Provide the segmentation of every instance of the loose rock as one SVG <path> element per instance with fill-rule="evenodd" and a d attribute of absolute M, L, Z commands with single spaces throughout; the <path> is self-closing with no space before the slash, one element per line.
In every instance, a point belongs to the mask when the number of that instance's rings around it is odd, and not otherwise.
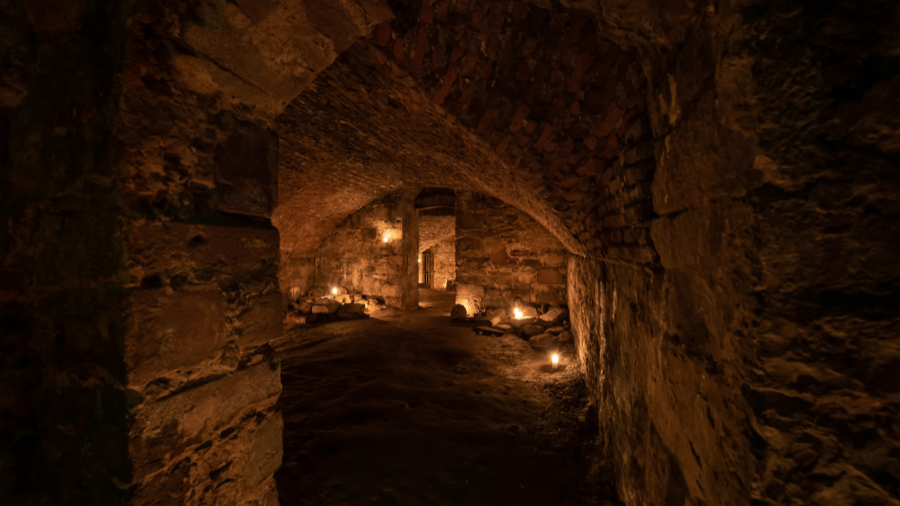
<path fill-rule="evenodd" d="M 536 318 L 527 318 L 517 319 L 513 318 L 508 320 L 508 322 L 511 326 L 515 328 L 519 328 L 528 325 L 532 325 L 536 322 Z"/>
<path fill-rule="evenodd" d="M 335 312 L 341 307 L 341 303 L 331 300 L 323 300 L 325 301 L 320 301 L 312 307 L 312 314 L 330 314 Z"/>
<path fill-rule="evenodd" d="M 527 336 L 535 336 L 544 333 L 543 327 L 536 325 L 526 325 L 521 327 L 522 332 Z"/>
<path fill-rule="evenodd" d="M 556 337 L 549 333 L 545 333 L 534 336 L 527 343 L 536 351 L 540 351 L 553 350 L 559 345 Z"/>
<path fill-rule="evenodd" d="M 555 306 L 550 308 L 547 312 L 540 316 L 540 320 L 552 324 L 557 324 L 563 321 L 569 314 L 568 310 L 557 306 Z"/>
<path fill-rule="evenodd" d="M 456 320 L 465 320 L 468 315 L 465 306 L 458 304 L 451 309 L 450 318 Z"/>
<path fill-rule="evenodd" d="M 338 316 L 344 319 L 349 319 L 362 318 L 366 316 L 365 311 L 365 306 L 362 304 L 354 304 L 345 304 L 340 307 L 337 312 Z"/>

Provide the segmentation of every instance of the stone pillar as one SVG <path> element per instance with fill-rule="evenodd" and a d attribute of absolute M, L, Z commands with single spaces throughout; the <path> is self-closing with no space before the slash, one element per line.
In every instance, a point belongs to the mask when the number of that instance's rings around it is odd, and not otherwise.
<path fill-rule="evenodd" d="M 467 283 L 465 278 L 458 275 L 463 271 L 462 267 L 469 258 L 479 258 L 484 257 L 483 243 L 481 239 L 484 234 L 485 225 L 483 217 L 475 211 L 475 192 L 467 191 L 458 191 L 456 205 L 456 236 L 455 255 L 458 281 L 456 303 L 465 306 L 469 316 L 482 310 L 485 292 L 483 285 Z"/>
<path fill-rule="evenodd" d="M 277 138 L 264 122 L 246 120 L 229 113 L 186 117 L 177 114 L 188 108 L 176 97 L 161 96 L 156 92 L 142 88 L 131 90 L 125 121 L 152 113 L 145 108 L 165 109 L 168 123 L 158 126 L 174 132 L 190 132 L 188 126 L 197 121 L 208 144 L 193 158 L 189 158 L 191 138 L 169 137 L 162 154 L 146 144 L 147 135 L 130 137 L 124 165 L 152 164 L 156 156 L 178 162 L 178 169 L 207 184 L 185 184 L 177 179 L 156 179 L 144 172 L 131 176 L 141 182 L 123 187 L 123 200 L 133 205 L 142 202 L 142 191 L 149 186 L 156 195 L 179 195 L 178 200 L 166 202 L 153 216 L 129 214 L 121 219 L 129 284 L 123 299 L 125 386 L 132 397 L 129 418 L 132 504 L 277 504 L 278 497 L 273 476 L 282 461 L 282 420 L 274 406 L 281 391 L 279 361 L 267 343 L 282 334 L 282 300 L 277 277 L 280 252 L 278 231 L 269 222 L 277 197 Z"/>
<path fill-rule="evenodd" d="M 402 239 L 401 250 L 403 270 L 403 276 L 401 282 L 401 298 L 400 309 L 418 309 L 419 299 L 418 288 L 419 272 L 418 254 L 419 244 L 418 211 L 414 208 L 415 198 L 420 191 L 416 189 L 405 194 L 399 205 L 402 224 Z"/>

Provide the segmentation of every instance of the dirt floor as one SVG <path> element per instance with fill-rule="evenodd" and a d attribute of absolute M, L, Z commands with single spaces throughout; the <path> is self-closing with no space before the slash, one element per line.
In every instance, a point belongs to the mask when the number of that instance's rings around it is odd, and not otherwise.
<path fill-rule="evenodd" d="M 415 311 L 382 310 L 368 319 L 337 322 L 288 332 L 281 341 L 283 393 L 278 404 L 284 416 L 284 465 L 276 476 L 283 505 L 387 505 L 416 506 L 435 505 L 546 506 L 611 504 L 608 484 L 586 476 L 597 476 L 595 437 L 596 415 L 588 410 L 585 387 L 571 348 L 561 350 L 560 369 L 552 371 L 549 354 L 536 352 L 516 336 L 491 337 L 475 334 L 470 324 L 451 322 L 448 316 L 455 294 L 421 289 L 422 309 Z"/>

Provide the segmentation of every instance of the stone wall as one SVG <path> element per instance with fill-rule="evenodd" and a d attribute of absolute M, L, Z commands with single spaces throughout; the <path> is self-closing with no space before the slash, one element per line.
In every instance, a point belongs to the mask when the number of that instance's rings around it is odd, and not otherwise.
<path fill-rule="evenodd" d="M 898 504 L 900 469 L 896 434 L 882 428 L 897 423 L 896 388 L 880 374 L 896 363 L 898 330 L 896 286 L 898 262 L 887 255 L 896 245 L 896 205 L 885 206 L 886 194 L 898 195 L 896 177 L 896 123 L 878 112 L 898 106 L 884 91 L 896 83 L 896 71 L 879 70 L 887 46 L 897 47 L 897 8 L 884 1 L 843 7 L 836 4 L 638 4 L 614 0 L 596 3 L 566 2 L 592 8 L 620 44 L 638 48 L 644 56 L 657 167 L 651 177 L 652 211 L 646 246 L 653 253 L 633 258 L 575 259 L 570 265 L 570 299 L 585 302 L 573 307 L 573 321 L 587 375 L 599 409 L 607 460 L 615 466 L 621 497 L 627 504 L 829 504 Z"/>
<path fill-rule="evenodd" d="M 404 292 L 409 291 L 407 265 L 409 258 L 404 252 L 404 236 L 410 233 L 408 227 L 416 225 L 403 222 L 404 209 L 413 206 L 408 199 L 403 201 L 398 193 L 364 207 L 349 217 L 320 245 L 316 255 L 316 285 L 324 287 L 340 286 L 352 293 L 383 296 L 387 304 L 393 307 L 401 307 Z M 415 264 L 417 282 L 418 264 L 415 253 L 410 258 Z"/>
<path fill-rule="evenodd" d="M 455 283 L 456 277 L 456 243 L 455 237 L 446 239 L 438 243 L 430 249 L 433 255 L 433 269 L 432 288 L 442 290 Z"/>
<path fill-rule="evenodd" d="M 510 307 L 517 298 L 526 303 L 541 304 L 566 304 L 567 252 L 555 237 L 524 213 L 496 199 L 472 192 L 458 191 L 457 196 L 456 263 L 457 275 L 457 303 L 466 306 L 470 314 L 487 307 Z"/>
<path fill-rule="evenodd" d="M 282 239 L 291 288 L 314 274 L 315 248 L 345 216 L 393 189 L 410 184 L 474 189 L 523 208 L 574 253 L 568 276 L 573 321 L 619 491 L 627 504 L 897 504 L 900 458 L 896 452 L 898 316 L 897 207 L 897 2 L 659 2 L 647 0 L 561 0 L 572 12 L 543 1 L 390 2 L 399 15 L 389 23 L 380 2 L 339 2 L 325 10 L 319 2 L 240 2 L 128 2 L 2 2 L 0 61 L 1 192 L 0 303 L 4 368 L 1 468 L 15 468 L 15 479 L 0 483 L 13 504 L 133 503 L 274 503 L 270 470 L 278 458 L 277 363 L 263 343 L 278 333 L 277 242 Z M 223 324 L 204 326 L 201 352 L 166 353 L 196 328 L 185 313 Z M 348 49 L 280 119 L 278 161 L 270 119 L 343 49 Z M 267 223 L 277 199 L 278 237 Z M 366 43 L 349 43 L 377 22 Z M 649 171 L 648 125 L 656 162 Z"/>
<path fill-rule="evenodd" d="M 279 235 L 268 220 L 277 202 L 277 138 L 268 123 L 346 44 L 386 17 L 346 3 L 323 16 L 307 19 L 305 1 L 288 5 L 177 1 L 164 3 L 53 1 L 45 2 L 2 2 L 0 60 L 0 192 L 0 319 L 2 325 L 3 383 L 17 386 L 0 401 L 0 502 L 12 504 L 277 504 L 273 475 L 281 460 L 281 420 L 273 405 L 281 390 L 278 360 L 265 343 L 281 335 L 281 299 L 277 276 Z"/>
<path fill-rule="evenodd" d="M 420 216 L 419 239 L 420 258 L 422 257 L 421 253 L 430 250 L 432 257 L 432 262 L 428 267 L 432 269 L 432 278 L 429 284 L 432 289 L 444 289 L 448 282 L 455 280 L 456 274 L 455 244 L 456 230 L 456 216 L 427 216 Z M 419 282 L 423 282 L 424 277 L 422 275 Z M 422 271 L 426 266 L 423 263 Z"/>

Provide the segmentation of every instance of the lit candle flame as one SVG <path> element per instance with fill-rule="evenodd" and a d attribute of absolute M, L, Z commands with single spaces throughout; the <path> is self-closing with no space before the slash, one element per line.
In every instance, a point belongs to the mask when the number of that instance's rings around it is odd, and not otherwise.
<path fill-rule="evenodd" d="M 515 319 L 521 319 L 523 315 L 522 311 L 518 308 L 514 308 L 514 315 Z"/>
<path fill-rule="evenodd" d="M 387 236 L 386 235 L 383 239 L 383 242 L 387 243 L 389 241 L 389 237 Z"/>
<path fill-rule="evenodd" d="M 333 288 L 332 291 L 333 295 L 337 295 L 338 291 L 338 289 L 337 288 Z"/>
<path fill-rule="evenodd" d="M 558 354 L 553 354 L 552 357 L 552 365 L 553 369 L 559 368 L 558 367 L 559 361 L 559 357 Z"/>

